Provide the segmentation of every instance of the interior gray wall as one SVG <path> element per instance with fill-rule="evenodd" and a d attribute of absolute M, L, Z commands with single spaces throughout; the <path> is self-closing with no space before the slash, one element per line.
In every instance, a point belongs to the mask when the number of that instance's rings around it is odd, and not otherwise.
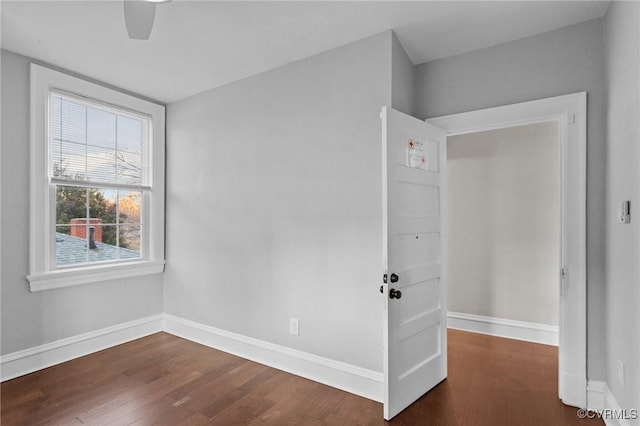
<path fill-rule="evenodd" d="M 1 293 L 1 354 L 6 354 L 109 326 L 160 313 L 163 308 L 161 275 L 78 286 L 35 293 L 30 293 L 26 276 L 29 272 L 29 172 L 30 168 L 29 111 L 29 58 L 2 50 L 1 62 L 2 109 L 0 154 L 2 219 Z"/>
<path fill-rule="evenodd" d="M 165 312 L 194 321 L 381 372 L 382 368 L 382 304 L 378 290 L 381 279 L 382 252 L 380 107 L 391 103 L 391 32 L 387 32 L 169 105 L 167 119 L 167 266 L 165 274 Z M 299 318 L 300 336 L 289 334 L 289 317 Z"/>
<path fill-rule="evenodd" d="M 638 202 L 640 193 L 640 80 L 640 4 L 636 2 L 613 2 L 605 19 L 605 33 L 608 93 L 608 113 L 607 140 L 608 144 L 607 171 L 606 227 L 607 231 L 606 252 L 606 291 L 604 301 L 606 305 L 606 367 L 607 383 L 622 408 L 640 408 L 640 296 L 639 292 L 640 274 L 640 210 Z M 631 224 L 616 224 L 617 204 L 624 200 L 631 200 Z M 618 360 L 624 364 L 626 377 L 624 387 L 618 379 Z"/>
<path fill-rule="evenodd" d="M 606 91 L 604 75 L 603 25 L 601 18 L 557 30 L 465 54 L 430 62 L 417 67 L 418 101 L 418 114 L 422 119 L 533 100 L 584 91 L 588 92 L 587 191 L 587 237 L 588 351 L 588 378 L 599 380 L 605 379 L 604 322 L 604 274 L 605 202 L 605 168 Z"/>
<path fill-rule="evenodd" d="M 558 303 L 560 223 L 560 152 L 558 122 L 548 122 L 449 137 L 447 150 L 448 220 L 448 263 L 447 267 L 448 311 L 552 325 L 558 325 L 559 307 Z"/>
<path fill-rule="evenodd" d="M 392 41 L 392 63 L 391 80 L 392 108 L 410 115 L 417 117 L 417 96 L 415 77 L 415 67 L 401 44 L 395 34 L 393 34 Z"/>

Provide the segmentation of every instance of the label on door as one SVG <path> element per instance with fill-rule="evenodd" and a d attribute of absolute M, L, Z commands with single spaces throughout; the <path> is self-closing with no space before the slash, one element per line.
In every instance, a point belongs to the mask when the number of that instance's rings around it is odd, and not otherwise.
<path fill-rule="evenodd" d="M 406 166 L 413 168 L 417 168 L 425 170 L 428 170 L 428 165 L 426 152 L 424 143 L 412 139 L 408 139 L 407 148 L 406 147 L 407 156 L 407 160 Z"/>

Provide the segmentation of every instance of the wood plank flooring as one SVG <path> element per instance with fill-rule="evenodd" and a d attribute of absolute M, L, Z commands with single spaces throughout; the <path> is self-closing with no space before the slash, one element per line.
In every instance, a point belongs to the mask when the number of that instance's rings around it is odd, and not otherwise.
<path fill-rule="evenodd" d="M 384 425 L 381 404 L 164 333 L 152 335 L 0 384 L 2 425 L 201 425 Z M 509 425 L 603 425 L 602 420 L 582 420 L 577 417 L 575 408 L 563 406 L 557 398 L 557 348 L 476 334 L 449 330 L 449 378 L 388 423 L 393 425 L 492 426 Z"/>

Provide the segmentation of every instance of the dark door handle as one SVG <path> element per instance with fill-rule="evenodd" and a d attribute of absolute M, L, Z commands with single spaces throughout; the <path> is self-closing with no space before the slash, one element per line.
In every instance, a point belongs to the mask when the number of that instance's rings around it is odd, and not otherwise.
<path fill-rule="evenodd" d="M 391 283 L 395 283 L 397 282 L 399 278 L 397 274 L 393 273 L 392 273 L 390 277 L 390 281 Z"/>
<path fill-rule="evenodd" d="M 402 292 L 399 290 L 391 289 L 389 293 L 389 297 L 392 299 L 400 299 L 402 296 Z"/>

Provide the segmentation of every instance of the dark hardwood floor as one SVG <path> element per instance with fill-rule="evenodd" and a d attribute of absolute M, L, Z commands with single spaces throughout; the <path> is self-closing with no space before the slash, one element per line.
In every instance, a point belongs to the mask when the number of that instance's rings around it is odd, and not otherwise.
<path fill-rule="evenodd" d="M 381 404 L 191 342 L 165 333 L 159 333 L 5 382 L 1 386 L 1 425 L 205 425 L 383 425 Z M 604 424 L 601 420 L 580 420 L 575 408 L 564 406 L 557 398 L 557 348 L 553 347 L 449 330 L 449 378 L 388 423 L 395 425 L 462 425 L 521 426 Z"/>

